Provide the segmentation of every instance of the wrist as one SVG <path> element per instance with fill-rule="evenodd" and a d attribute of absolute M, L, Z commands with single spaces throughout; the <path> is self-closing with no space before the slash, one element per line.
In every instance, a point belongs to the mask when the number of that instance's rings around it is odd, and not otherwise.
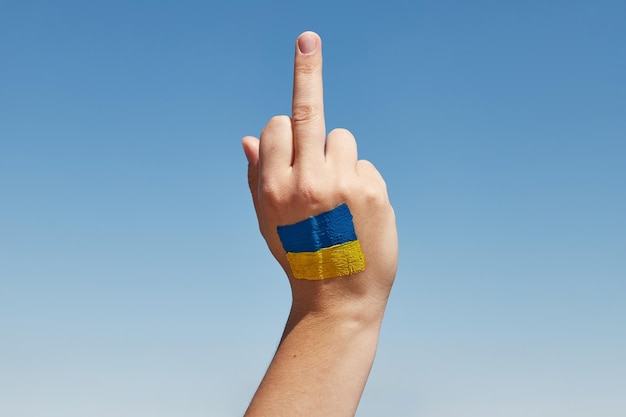
<path fill-rule="evenodd" d="M 370 351 L 372 360 L 378 341 L 382 322 L 383 314 L 365 314 L 360 311 L 350 311 L 346 309 L 337 309 L 318 311 L 307 309 L 302 309 L 292 306 L 281 342 L 288 338 L 298 338 L 306 333 L 308 341 L 307 345 L 318 345 L 333 350 L 336 354 L 343 350 L 347 353 L 358 346 L 362 354 L 370 356 L 365 353 Z"/>
<path fill-rule="evenodd" d="M 364 310 L 351 303 L 344 303 L 340 306 L 310 302 L 313 297 L 293 303 L 283 336 L 273 360 L 247 412 L 246 416 L 292 416 L 296 415 L 319 416 L 353 416 L 355 412 L 374 359 L 379 337 L 382 314 L 363 314 Z"/>
<path fill-rule="evenodd" d="M 291 308 L 287 325 L 287 330 L 299 323 L 304 321 L 313 325 L 319 325 L 328 328 L 333 328 L 349 330 L 370 331 L 379 332 L 382 322 L 386 303 L 370 303 L 362 299 L 358 300 L 342 299 L 334 296 L 332 299 L 327 298 L 323 300 L 301 299 L 294 297 Z"/>
<path fill-rule="evenodd" d="M 317 281 L 291 279 L 292 303 L 290 316 L 301 317 L 305 316 L 318 317 L 330 322 L 349 322 L 354 324 L 369 325 L 377 324 L 379 326 L 385 311 L 390 291 L 391 285 L 379 285 L 379 280 L 372 274 L 366 272 L 356 275 Z"/>

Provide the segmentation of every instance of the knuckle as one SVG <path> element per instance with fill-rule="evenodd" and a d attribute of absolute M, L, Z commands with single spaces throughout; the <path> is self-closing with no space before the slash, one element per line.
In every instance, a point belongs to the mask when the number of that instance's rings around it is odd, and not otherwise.
<path fill-rule="evenodd" d="M 269 180 L 264 180 L 259 187 L 259 195 L 260 199 L 264 204 L 272 207 L 276 207 L 284 204 L 285 200 L 285 194 L 283 189 L 278 182 Z"/>
<path fill-rule="evenodd" d="M 334 128 L 329 134 L 329 138 L 332 134 L 332 136 L 346 138 L 353 138 L 353 136 L 351 132 L 347 129 L 343 128 Z"/>
<path fill-rule="evenodd" d="M 273 133 L 278 129 L 280 129 L 282 125 L 291 123 L 289 117 L 284 115 L 278 115 L 280 116 L 275 116 L 270 119 L 262 131 L 261 136 L 266 136 Z"/>
<path fill-rule="evenodd" d="M 366 205 L 376 207 L 380 207 L 388 204 L 388 199 L 385 181 L 381 179 L 380 181 L 368 181 L 367 185 L 361 190 L 361 196 Z"/>
<path fill-rule="evenodd" d="M 306 75 L 310 75 L 316 72 L 317 68 L 317 64 L 310 62 L 299 62 L 295 67 L 296 74 Z"/>
<path fill-rule="evenodd" d="M 277 116 L 273 116 L 268 123 L 273 125 L 278 124 L 278 125 L 288 123 L 289 121 L 289 117 L 285 115 L 275 115 Z"/>
<path fill-rule="evenodd" d="M 296 195 L 295 198 L 313 208 L 321 205 L 324 200 L 324 188 L 317 182 L 308 177 L 301 177 L 297 179 L 295 190 Z"/>
<path fill-rule="evenodd" d="M 368 160 L 362 159 L 357 162 L 359 170 L 366 172 L 368 171 L 375 170 L 375 169 L 374 165 Z"/>
<path fill-rule="evenodd" d="M 336 179 L 335 184 L 335 188 L 339 196 L 340 196 L 344 199 L 345 199 L 350 195 L 353 188 L 351 182 L 346 179 L 345 177 L 341 176 L 340 176 Z"/>
<path fill-rule="evenodd" d="M 292 118 L 295 123 L 309 122 L 319 119 L 319 112 L 315 105 L 307 103 L 301 103 L 294 106 L 292 112 Z"/>

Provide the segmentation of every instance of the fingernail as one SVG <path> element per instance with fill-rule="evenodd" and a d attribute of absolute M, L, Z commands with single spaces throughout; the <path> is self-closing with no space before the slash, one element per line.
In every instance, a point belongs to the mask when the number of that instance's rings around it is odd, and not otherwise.
<path fill-rule="evenodd" d="M 317 45 L 317 37 L 311 32 L 304 32 L 298 39 L 298 47 L 301 53 L 306 55 L 315 52 Z"/>

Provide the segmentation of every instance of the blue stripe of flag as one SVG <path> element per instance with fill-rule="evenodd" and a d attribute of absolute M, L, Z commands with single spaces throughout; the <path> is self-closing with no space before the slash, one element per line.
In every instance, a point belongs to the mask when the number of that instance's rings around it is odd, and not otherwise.
<path fill-rule="evenodd" d="M 334 209 L 316 216 L 307 219 L 292 225 L 282 226 L 278 226 L 278 233 L 281 241 L 286 252 L 298 253 L 299 252 L 315 252 L 321 249 L 348 242 L 353 241 L 357 239 L 352 219 L 352 215 L 346 203 L 342 204 Z"/>

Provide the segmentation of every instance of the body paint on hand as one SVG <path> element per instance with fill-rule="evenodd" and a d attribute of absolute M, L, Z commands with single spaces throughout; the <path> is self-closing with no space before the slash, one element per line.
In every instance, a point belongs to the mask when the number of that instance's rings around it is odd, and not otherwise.
<path fill-rule="evenodd" d="M 315 280 L 320 280 L 355 274 L 365 270 L 365 258 L 355 232 L 352 215 L 347 204 L 342 204 L 334 209 L 309 218 L 292 225 L 278 226 L 277 230 L 284 249 L 294 277 L 298 279 Z"/>

